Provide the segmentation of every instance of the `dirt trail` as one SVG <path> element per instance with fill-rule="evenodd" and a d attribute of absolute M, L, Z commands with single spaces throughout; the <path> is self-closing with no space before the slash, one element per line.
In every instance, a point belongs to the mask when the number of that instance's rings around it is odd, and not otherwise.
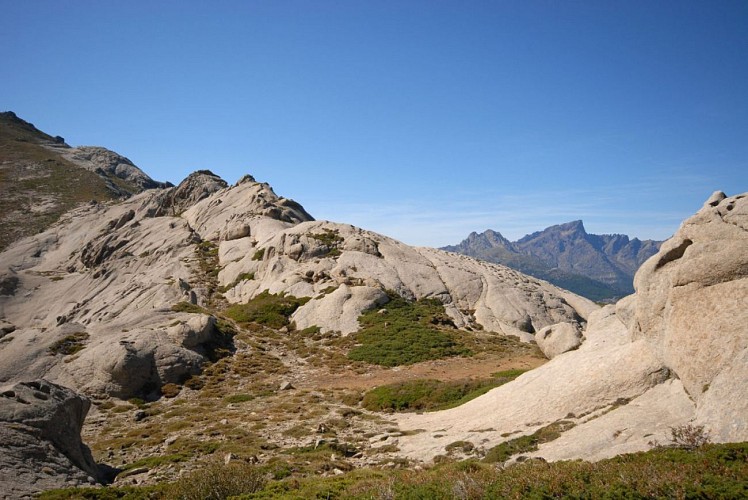
<path fill-rule="evenodd" d="M 374 368 L 363 374 L 352 371 L 346 371 L 332 374 L 328 372 L 310 374 L 300 385 L 306 388 L 351 389 L 363 390 L 382 385 L 416 379 L 431 378 L 445 381 L 475 378 L 489 378 L 495 372 L 512 369 L 532 369 L 544 364 L 548 360 L 529 355 L 508 358 L 497 355 L 487 355 L 476 358 L 455 358 L 423 362 L 412 365 L 393 368 Z"/>

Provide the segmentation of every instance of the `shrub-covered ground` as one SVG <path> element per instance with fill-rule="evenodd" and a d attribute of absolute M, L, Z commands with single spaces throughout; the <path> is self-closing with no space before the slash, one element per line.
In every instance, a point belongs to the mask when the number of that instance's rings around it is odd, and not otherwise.
<path fill-rule="evenodd" d="M 294 499 L 327 498 L 386 499 L 536 499 L 561 498 L 594 499 L 602 498 L 615 499 L 661 498 L 665 499 L 742 499 L 748 497 L 748 443 L 732 444 L 708 444 L 694 450 L 660 448 L 647 452 L 625 455 L 594 463 L 574 461 L 552 463 L 529 461 L 504 468 L 475 461 L 452 462 L 421 470 L 389 470 L 360 469 L 334 477 L 287 478 L 279 480 L 270 479 L 271 475 L 263 466 L 215 465 L 200 469 L 172 484 L 143 488 L 124 488 L 76 489 L 47 492 L 40 498 L 49 499 L 76 498 L 155 498 L 193 498 L 184 493 L 188 484 L 188 491 L 202 492 L 204 498 L 227 498 L 232 495 L 245 499 L 271 498 Z M 210 485 L 224 496 L 207 497 Z"/>

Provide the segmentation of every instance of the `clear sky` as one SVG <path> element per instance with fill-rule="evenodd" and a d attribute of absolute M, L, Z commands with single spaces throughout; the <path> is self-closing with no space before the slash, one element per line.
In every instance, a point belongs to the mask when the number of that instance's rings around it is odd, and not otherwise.
<path fill-rule="evenodd" d="M 512 240 L 554 224 L 582 218 L 588 231 L 665 239 L 717 189 L 732 194 L 748 191 L 748 1 L 734 1 L 590 1 L 344 0 L 192 1 L 0 0 L 0 110 L 11 110 L 51 135 L 62 135 L 70 145 L 103 145 L 128 157 L 155 179 L 177 183 L 194 169 L 210 169 L 232 183 L 247 172 L 272 185 L 278 194 L 300 201 L 314 217 L 359 225 L 416 245 L 439 246 L 460 242 L 469 232 L 493 228 Z"/>

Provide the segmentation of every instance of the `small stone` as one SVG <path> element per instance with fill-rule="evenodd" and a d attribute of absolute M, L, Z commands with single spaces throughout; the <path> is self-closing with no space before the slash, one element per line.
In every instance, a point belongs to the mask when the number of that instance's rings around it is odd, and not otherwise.
<path fill-rule="evenodd" d="M 284 381 L 280 384 L 279 389 L 280 391 L 284 391 L 293 389 L 295 388 L 291 383 L 290 381 Z"/>
<path fill-rule="evenodd" d="M 144 420 L 147 416 L 146 412 L 142 410 L 137 410 L 139 411 L 136 411 L 133 418 L 137 422 Z"/>

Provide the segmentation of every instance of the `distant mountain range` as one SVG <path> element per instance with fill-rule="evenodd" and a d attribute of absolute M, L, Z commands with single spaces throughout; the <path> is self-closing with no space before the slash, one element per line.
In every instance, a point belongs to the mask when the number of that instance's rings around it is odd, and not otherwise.
<path fill-rule="evenodd" d="M 622 234 L 598 235 L 587 233 L 581 220 L 552 226 L 541 231 L 530 234 L 512 243 L 498 232 L 489 229 L 481 234 L 474 232 L 457 245 L 443 247 L 442 249 L 505 265 L 597 301 L 609 301 L 633 293 L 633 276 L 642 263 L 657 252 L 662 241 L 632 239 Z"/>

